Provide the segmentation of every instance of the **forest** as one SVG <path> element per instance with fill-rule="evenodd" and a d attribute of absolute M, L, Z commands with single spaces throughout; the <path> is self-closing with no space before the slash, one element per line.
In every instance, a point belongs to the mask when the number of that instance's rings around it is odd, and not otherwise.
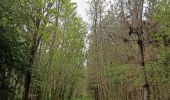
<path fill-rule="evenodd" d="M 89 8 L 86 9 L 87 15 L 89 22 L 84 21 L 77 11 L 77 3 L 70 0 L 0 0 L 0 100 L 170 100 L 170 0 L 88 0 L 87 4 Z"/>

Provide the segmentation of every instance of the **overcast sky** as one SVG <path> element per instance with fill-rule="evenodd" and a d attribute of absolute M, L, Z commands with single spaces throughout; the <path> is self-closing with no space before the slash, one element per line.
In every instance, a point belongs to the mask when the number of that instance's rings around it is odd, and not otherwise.
<path fill-rule="evenodd" d="M 87 14 L 87 11 L 89 7 L 88 8 L 88 3 L 86 3 L 90 0 L 71 0 L 72 2 L 76 2 L 77 4 L 77 12 L 79 16 L 83 18 L 83 20 L 89 24 L 90 24 Z M 88 52 L 87 51 L 89 47 L 89 39 L 87 38 L 88 36 L 88 34 L 86 34 L 87 36 L 84 41 L 85 45 L 84 52 Z M 87 62 L 86 60 L 84 63 L 84 66 L 86 66 Z"/>
<path fill-rule="evenodd" d="M 88 22 L 89 21 L 88 17 L 86 13 L 86 11 L 88 8 L 88 3 L 86 3 L 90 0 L 71 0 L 72 2 L 76 2 L 78 7 L 77 6 L 77 11 L 80 16 L 81 17 L 82 17 L 84 21 Z"/>

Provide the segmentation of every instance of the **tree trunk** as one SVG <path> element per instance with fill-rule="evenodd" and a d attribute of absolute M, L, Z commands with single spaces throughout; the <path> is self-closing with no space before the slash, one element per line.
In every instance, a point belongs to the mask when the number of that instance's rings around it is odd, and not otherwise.
<path fill-rule="evenodd" d="M 143 97 L 144 95 L 143 100 L 149 100 L 150 94 L 150 87 L 147 79 L 147 75 L 145 69 L 145 65 L 144 52 L 144 44 L 142 39 L 139 39 L 142 37 L 138 37 L 138 43 L 140 51 L 141 60 L 141 64 L 144 74 L 144 79 L 145 77 L 143 89 L 144 91 Z M 138 34 L 138 36 L 139 36 L 139 35 Z"/>
<path fill-rule="evenodd" d="M 41 38 L 41 35 L 37 40 L 37 35 L 39 34 L 35 34 L 34 38 L 33 42 L 34 41 L 32 45 L 30 50 L 31 52 L 30 51 L 30 56 L 28 66 L 29 70 L 26 72 L 25 83 L 24 90 L 25 88 L 24 93 L 23 100 L 28 100 L 29 92 L 31 83 L 31 79 L 32 75 L 31 76 L 32 72 L 32 69 L 31 69 L 34 63 L 35 55 L 36 57 L 36 52 L 38 48 L 39 43 Z"/>
<path fill-rule="evenodd" d="M 26 74 L 25 83 L 24 89 L 25 88 L 24 96 L 23 100 L 28 100 L 28 96 L 30 88 L 31 80 L 31 72 L 29 70 Z"/>

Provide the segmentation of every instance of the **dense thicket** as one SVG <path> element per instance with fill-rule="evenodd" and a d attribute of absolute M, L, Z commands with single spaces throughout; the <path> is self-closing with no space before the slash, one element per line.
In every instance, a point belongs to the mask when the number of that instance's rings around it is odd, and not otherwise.
<path fill-rule="evenodd" d="M 22 12 L 18 9 L 18 12 L 16 12 L 17 7 L 16 0 L 12 1 L 7 0 L 3 2 L 1 0 L 0 5 L 0 47 L 0 56 L 1 54 L 0 61 L 0 99 L 4 100 L 8 100 L 9 98 L 14 99 L 14 98 L 18 91 L 19 93 L 20 91 L 18 85 L 22 79 L 25 71 L 26 71 L 27 67 L 26 66 L 26 47 L 25 43 L 24 34 L 18 30 L 21 24 L 19 23 L 23 21 L 22 20 L 22 18 L 19 18 Z M 20 20 L 22 21 L 18 22 Z"/>
<path fill-rule="evenodd" d="M 112 1 L 98 0 L 91 0 L 90 5 L 90 12 L 92 25 L 91 28 L 92 36 L 90 44 L 88 60 L 88 72 L 87 76 L 88 80 L 88 91 L 91 92 L 91 98 L 94 98 L 96 100 L 167 100 L 169 97 L 168 93 L 169 89 L 169 75 L 166 73 L 169 69 L 169 42 L 168 43 L 169 37 L 168 18 L 169 0 L 159 0 L 161 1 L 153 0 L 116 0 Z"/>

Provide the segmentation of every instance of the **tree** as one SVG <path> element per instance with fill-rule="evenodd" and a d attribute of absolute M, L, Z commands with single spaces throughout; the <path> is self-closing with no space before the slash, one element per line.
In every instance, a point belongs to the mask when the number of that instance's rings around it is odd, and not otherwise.
<path fill-rule="evenodd" d="M 1 71 L 0 76 L 0 89 L 1 87 L 0 94 L 0 99 L 3 99 L 8 100 L 9 98 L 14 99 L 18 97 L 14 96 L 21 91 L 17 91 L 20 87 L 17 86 L 22 82 L 22 80 L 23 76 L 27 68 L 26 66 L 25 68 L 26 63 L 25 62 L 26 56 L 25 58 L 26 52 L 26 48 L 25 50 L 26 45 L 24 35 L 19 29 L 19 26 L 21 26 L 25 19 L 23 18 L 24 17 L 23 15 L 25 14 L 21 9 L 22 6 L 19 4 L 17 4 L 17 0 L 13 0 L 12 2 L 8 0 L 5 1 L 0 3 L 1 7 L 0 8 L 1 15 L 0 13 L 0 35 L 1 33 L 0 42 L 1 42 L 0 47 L 1 47 L 0 52 L 1 53 L 0 62 L 1 62 L 0 67 Z M 18 9 L 17 10 L 17 5 L 21 7 Z M 21 18 L 20 18 L 22 15 L 23 17 Z"/>

